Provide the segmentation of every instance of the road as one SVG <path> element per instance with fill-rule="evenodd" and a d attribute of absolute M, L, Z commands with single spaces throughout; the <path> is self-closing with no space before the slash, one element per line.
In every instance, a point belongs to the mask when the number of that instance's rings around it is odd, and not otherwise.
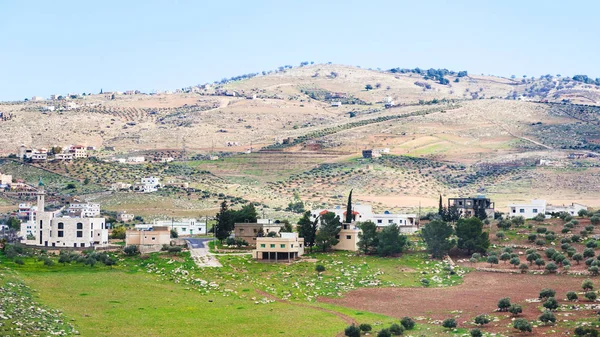
<path fill-rule="evenodd" d="M 214 240 L 211 238 L 185 238 L 189 248 L 192 258 L 199 267 L 222 267 L 221 263 L 209 252 L 208 242 Z"/>

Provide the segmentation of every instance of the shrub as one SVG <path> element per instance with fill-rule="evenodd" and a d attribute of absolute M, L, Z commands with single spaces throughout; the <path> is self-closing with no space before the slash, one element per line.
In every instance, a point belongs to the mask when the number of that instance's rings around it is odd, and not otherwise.
<path fill-rule="evenodd" d="M 18 257 L 14 259 L 14 263 L 18 265 L 24 265 L 24 260 L 20 257 Z"/>
<path fill-rule="evenodd" d="M 503 312 L 508 310 L 511 305 L 510 300 L 509 298 L 503 298 L 498 301 L 498 309 Z"/>
<path fill-rule="evenodd" d="M 517 304 L 512 304 L 509 308 L 508 310 L 512 315 L 516 316 L 522 313 L 522 309 L 521 305 Z"/>
<path fill-rule="evenodd" d="M 174 246 L 168 248 L 168 252 L 171 253 L 176 254 L 181 252 L 182 251 L 182 247 Z"/>
<path fill-rule="evenodd" d="M 171 229 L 170 232 L 170 237 L 173 238 L 178 238 L 179 236 L 178 232 L 175 229 Z"/>
<path fill-rule="evenodd" d="M 545 220 L 545 215 L 541 213 L 538 214 L 532 219 L 539 222 L 541 222 Z"/>
<path fill-rule="evenodd" d="M 581 286 L 584 291 L 589 291 L 594 289 L 593 281 L 589 279 L 587 279 L 582 282 L 582 286 Z"/>
<path fill-rule="evenodd" d="M 528 265 L 523 263 L 523 264 L 520 265 L 519 268 L 521 272 L 522 273 L 526 273 L 529 268 L 529 266 Z"/>
<path fill-rule="evenodd" d="M 319 273 L 323 272 L 327 269 L 322 265 L 316 265 L 315 270 Z"/>
<path fill-rule="evenodd" d="M 542 234 L 547 232 L 547 228 L 545 227 L 537 227 L 536 230 L 537 233 Z"/>
<path fill-rule="evenodd" d="M 372 330 L 372 326 L 371 325 L 366 323 L 363 323 L 359 325 L 359 329 L 363 332 L 370 332 Z"/>
<path fill-rule="evenodd" d="M 517 319 L 513 321 L 513 328 L 514 328 L 522 332 L 532 332 L 532 324 L 525 319 Z"/>
<path fill-rule="evenodd" d="M 456 328 L 457 324 L 455 319 L 453 318 L 448 318 L 443 321 L 442 326 L 445 328 L 451 329 Z"/>
<path fill-rule="evenodd" d="M 344 333 L 345 336 L 350 337 L 360 337 L 361 333 L 361 330 L 353 324 L 345 328 Z"/>
<path fill-rule="evenodd" d="M 470 331 L 470 336 L 473 337 L 482 337 L 483 335 L 481 331 L 482 330 L 477 329 L 473 329 L 471 330 Z"/>
<path fill-rule="evenodd" d="M 487 315 L 483 315 L 483 314 L 475 317 L 474 322 L 475 324 L 480 325 L 484 325 L 489 323 L 490 321 L 489 317 Z"/>
<path fill-rule="evenodd" d="M 414 328 L 415 326 L 415 321 L 409 317 L 403 317 L 401 321 L 402 326 L 407 330 L 410 330 Z"/>
<path fill-rule="evenodd" d="M 566 295 L 568 300 L 570 301 L 574 301 L 578 299 L 577 293 L 573 291 L 568 291 Z"/>
<path fill-rule="evenodd" d="M 556 293 L 556 291 L 552 289 L 546 288 L 545 288 L 540 291 L 539 296 L 540 299 L 546 299 L 551 297 L 555 297 Z"/>
<path fill-rule="evenodd" d="M 387 329 L 383 329 L 378 332 L 377 337 L 390 337 L 392 336 L 391 332 Z"/>
<path fill-rule="evenodd" d="M 550 297 L 552 298 L 548 298 L 543 304 L 543 307 L 549 310 L 555 310 L 557 309 L 559 305 L 557 301 L 554 297 Z"/>
<path fill-rule="evenodd" d="M 389 331 L 390 331 L 392 335 L 397 336 L 402 335 L 403 331 L 404 333 L 404 328 L 400 325 L 395 323 L 390 326 Z"/>
<path fill-rule="evenodd" d="M 585 227 L 585 230 L 588 232 L 593 232 L 594 228 L 594 226 L 593 225 L 589 225 Z"/>
<path fill-rule="evenodd" d="M 593 328 L 583 327 L 577 327 L 574 331 L 574 332 L 576 336 L 587 337 L 598 337 L 598 331 Z"/>
<path fill-rule="evenodd" d="M 499 239 L 501 239 L 505 238 L 505 236 L 504 232 L 498 232 L 494 235 Z"/>
<path fill-rule="evenodd" d="M 556 264 L 552 262 L 551 262 L 547 264 L 545 268 L 549 273 L 555 273 L 558 268 Z"/>
<path fill-rule="evenodd" d="M 536 241 L 537 237 L 537 235 L 532 233 L 533 234 L 529 234 L 528 237 L 528 241 L 532 243 Z"/>
<path fill-rule="evenodd" d="M 499 262 L 497 257 L 493 255 L 487 258 L 487 262 L 490 263 L 490 267 L 494 264 L 498 264 L 498 262 Z"/>
<path fill-rule="evenodd" d="M 550 323 L 555 323 L 556 319 L 555 315 L 550 311 L 547 310 L 543 312 L 541 316 L 539 316 L 539 320 L 545 324 Z"/>
<path fill-rule="evenodd" d="M 137 246 L 133 245 L 130 245 L 124 248 L 124 253 L 128 256 L 134 256 L 140 253 Z"/>
<path fill-rule="evenodd" d="M 585 293 L 584 297 L 590 301 L 595 301 L 597 298 L 597 293 L 593 291 L 589 291 Z"/>
<path fill-rule="evenodd" d="M 551 258 L 556 254 L 556 250 L 553 248 L 549 248 L 545 250 L 545 254 L 547 258 Z"/>
<path fill-rule="evenodd" d="M 593 249 L 597 248 L 597 244 L 596 240 L 588 240 L 590 241 L 586 242 L 586 247 L 592 249 Z"/>
<path fill-rule="evenodd" d="M 578 265 L 583 259 L 583 255 L 579 253 L 576 253 L 572 255 L 572 259 L 577 262 Z"/>
<path fill-rule="evenodd" d="M 585 248 L 583 252 L 583 257 L 586 258 L 593 257 L 595 256 L 595 252 L 593 248 Z"/>
<path fill-rule="evenodd" d="M 600 216 L 596 215 L 595 215 L 590 218 L 590 223 L 591 221 L 592 225 L 596 225 L 600 224 Z"/>

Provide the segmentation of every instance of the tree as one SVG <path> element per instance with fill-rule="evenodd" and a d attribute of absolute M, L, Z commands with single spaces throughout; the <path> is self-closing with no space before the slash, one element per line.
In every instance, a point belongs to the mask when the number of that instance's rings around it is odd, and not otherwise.
<path fill-rule="evenodd" d="M 377 252 L 379 256 L 390 256 L 398 254 L 402 252 L 404 248 L 408 243 L 408 238 L 404 235 L 400 234 L 400 228 L 395 224 L 387 226 L 379 233 L 378 237 L 378 241 Z"/>
<path fill-rule="evenodd" d="M 593 281 L 589 279 L 587 279 L 583 281 L 582 286 L 581 286 L 584 291 L 589 291 L 594 289 Z"/>
<path fill-rule="evenodd" d="M 322 265 L 316 265 L 315 270 L 319 273 L 320 273 L 325 271 L 325 267 Z"/>
<path fill-rule="evenodd" d="M 595 301 L 597 298 L 597 293 L 593 291 L 589 291 L 584 294 L 585 298 L 589 300 L 590 301 Z"/>
<path fill-rule="evenodd" d="M 64 264 L 62 265 L 66 265 L 66 263 L 70 263 L 71 260 L 69 255 L 65 254 L 64 255 L 62 250 L 60 256 L 59 254 L 59 258 L 58 262 Z"/>
<path fill-rule="evenodd" d="M 427 247 L 427 250 L 433 258 L 442 258 L 447 255 L 450 249 L 453 248 L 456 243 L 451 237 L 454 231 L 453 227 L 442 221 L 438 220 L 434 220 L 423 227 L 421 234 Z"/>
<path fill-rule="evenodd" d="M 329 250 L 339 242 L 338 236 L 341 229 L 341 222 L 339 216 L 335 215 L 335 213 L 329 212 L 323 215 L 322 215 L 320 219 L 321 223 L 318 231 L 316 237 L 315 244 L 320 250 L 324 252 Z"/>
<path fill-rule="evenodd" d="M 351 190 L 348 197 L 347 207 L 345 217 L 345 223 L 351 223 L 353 220 L 353 216 L 352 197 L 352 190 Z"/>
<path fill-rule="evenodd" d="M 399 324 L 395 323 L 390 326 L 389 330 L 392 335 L 399 336 L 400 334 L 401 336 L 404 331 L 404 328 Z"/>
<path fill-rule="evenodd" d="M 578 297 L 577 293 L 573 291 L 568 291 L 566 295 L 568 300 L 570 301 L 574 301 L 578 299 Z"/>
<path fill-rule="evenodd" d="M 444 209 L 442 197 L 442 196 L 440 193 L 439 200 L 438 213 L 442 219 L 444 218 L 446 211 Z"/>
<path fill-rule="evenodd" d="M 388 330 L 390 329 L 383 329 L 378 332 L 377 337 L 390 337 L 392 336 L 390 331 Z"/>
<path fill-rule="evenodd" d="M 368 91 L 373 89 L 373 86 L 371 84 L 367 84 L 365 87 L 366 90 Z"/>
<path fill-rule="evenodd" d="M 545 268 L 549 273 L 555 273 L 558 268 L 558 267 L 555 263 L 551 262 L 547 264 Z"/>
<path fill-rule="evenodd" d="M 305 247 L 307 247 L 311 250 L 315 243 L 316 235 L 318 224 L 319 216 L 317 216 L 313 222 L 310 218 L 312 212 L 306 211 L 303 216 L 299 221 L 297 227 L 298 233 L 300 237 L 304 238 L 305 243 Z"/>
<path fill-rule="evenodd" d="M 574 333 L 576 336 L 585 337 L 598 337 L 599 335 L 598 331 L 593 328 L 585 327 L 579 326 L 581 327 L 577 327 L 574 331 Z"/>
<path fill-rule="evenodd" d="M 353 324 L 349 326 L 344 330 L 344 335 L 348 337 L 360 337 L 361 333 L 360 329 Z"/>
<path fill-rule="evenodd" d="M 498 307 L 499 311 L 504 312 L 508 311 L 508 310 L 511 306 L 510 299 L 508 298 L 503 298 L 498 301 Z"/>
<path fill-rule="evenodd" d="M 543 303 L 543 307 L 549 310 L 556 310 L 559 306 L 558 302 L 557 301 L 554 297 L 550 297 Z"/>
<path fill-rule="evenodd" d="M 456 205 L 453 205 L 447 208 L 444 220 L 448 222 L 450 222 L 454 223 L 459 220 L 461 215 Z"/>
<path fill-rule="evenodd" d="M 520 318 L 522 319 L 517 319 L 513 321 L 513 328 L 514 328 L 522 332 L 532 332 L 532 324 L 525 319 L 524 319 Z"/>
<path fill-rule="evenodd" d="M 20 231 L 20 229 L 21 221 L 15 217 L 9 217 L 5 224 L 11 229 L 13 229 L 19 231 Z"/>
<path fill-rule="evenodd" d="M 403 327 L 407 330 L 412 330 L 415 326 L 415 321 L 409 317 L 404 317 L 401 319 L 401 323 Z"/>
<path fill-rule="evenodd" d="M 137 246 L 133 245 L 130 245 L 124 248 L 124 253 L 129 256 L 134 256 L 140 253 Z"/>
<path fill-rule="evenodd" d="M 509 262 L 509 263 L 513 265 L 515 269 L 519 264 L 520 266 L 520 259 L 517 257 L 512 257 Z"/>
<path fill-rule="evenodd" d="M 526 259 L 530 264 L 530 265 L 534 263 L 538 258 L 540 258 L 539 254 L 535 253 L 532 253 L 527 255 Z"/>
<path fill-rule="evenodd" d="M 572 259 L 577 262 L 578 265 L 581 263 L 579 262 L 583 260 L 583 255 L 579 253 L 577 253 L 572 256 Z"/>
<path fill-rule="evenodd" d="M 170 238 L 178 238 L 179 234 L 178 234 L 177 230 L 173 229 L 171 229 L 170 232 Z"/>
<path fill-rule="evenodd" d="M 370 332 L 372 330 L 372 326 L 371 325 L 366 323 L 363 323 L 359 325 L 359 329 L 363 332 Z"/>
<path fill-rule="evenodd" d="M 552 289 L 548 288 L 545 288 L 540 291 L 539 296 L 540 299 L 547 299 L 553 297 L 555 297 L 556 293 L 556 291 Z"/>
<path fill-rule="evenodd" d="M 456 225 L 456 234 L 458 238 L 458 248 L 462 249 L 466 249 L 469 255 L 474 251 L 484 253 L 486 252 L 490 244 L 488 233 L 483 231 L 483 221 L 476 217 L 471 217 L 464 219 L 459 219 Z"/>
<path fill-rule="evenodd" d="M 592 225 L 596 225 L 600 224 L 600 216 L 596 215 L 595 215 L 590 218 L 590 221 Z"/>
<path fill-rule="evenodd" d="M 545 261 L 540 258 L 539 258 L 537 259 L 536 259 L 535 263 L 538 267 L 539 268 L 540 268 L 545 265 Z"/>
<path fill-rule="evenodd" d="M 453 318 L 448 318 L 443 321 L 442 326 L 445 328 L 451 329 L 456 328 L 457 324 L 455 319 Z"/>
<path fill-rule="evenodd" d="M 289 233 L 293 232 L 293 230 L 292 226 L 288 220 L 284 220 L 280 222 L 283 224 L 283 225 L 280 230 L 280 233 Z"/>
<path fill-rule="evenodd" d="M 490 267 L 492 267 L 493 264 L 498 264 L 499 262 L 497 256 L 493 255 L 490 255 L 489 257 L 488 255 L 487 262 L 490 263 Z"/>
<path fill-rule="evenodd" d="M 489 323 L 491 321 L 487 315 L 485 315 L 481 314 L 481 315 L 476 316 L 474 320 L 474 323 L 478 325 L 482 326 Z"/>
<path fill-rule="evenodd" d="M 220 211 L 217 213 L 216 218 L 217 222 L 215 226 L 215 235 L 218 240 L 222 243 L 226 238 L 230 236 L 233 224 L 233 220 L 229 211 L 228 206 L 225 200 L 221 204 Z"/>
<path fill-rule="evenodd" d="M 521 305 L 517 304 L 513 304 L 509 307 L 508 311 L 514 316 L 518 316 L 521 312 L 522 314 L 522 309 Z"/>
<path fill-rule="evenodd" d="M 500 255 L 500 260 L 501 260 L 506 264 L 507 261 L 511 258 L 509 253 L 505 252 Z"/>
<path fill-rule="evenodd" d="M 477 329 L 474 329 L 470 330 L 470 336 L 473 337 L 481 337 L 483 336 L 483 332 L 482 334 L 481 330 Z"/>
<path fill-rule="evenodd" d="M 360 223 L 358 227 L 362 230 L 358 235 L 359 237 L 358 248 L 365 254 L 371 254 L 377 251 L 378 242 L 379 236 L 378 238 L 377 228 L 376 224 L 371 221 L 365 221 L 367 222 Z"/>

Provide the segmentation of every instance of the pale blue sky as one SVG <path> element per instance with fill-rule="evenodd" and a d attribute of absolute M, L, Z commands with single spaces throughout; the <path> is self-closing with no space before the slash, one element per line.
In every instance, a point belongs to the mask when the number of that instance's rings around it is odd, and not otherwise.
<path fill-rule="evenodd" d="M 271 69 L 287 64 L 296 65 L 303 61 L 328 62 L 384 69 L 395 67 L 443 68 L 498 75 L 586 74 L 594 78 L 600 76 L 600 29 L 597 22 L 600 5 L 598 1 L 337 1 L 258 1 L 110 0 L 96 1 L 0 0 L 0 100 L 14 100 L 37 95 L 46 97 L 53 93 L 90 92 L 136 89 L 147 91 L 155 89 L 171 89 L 218 80 L 225 77 Z"/>

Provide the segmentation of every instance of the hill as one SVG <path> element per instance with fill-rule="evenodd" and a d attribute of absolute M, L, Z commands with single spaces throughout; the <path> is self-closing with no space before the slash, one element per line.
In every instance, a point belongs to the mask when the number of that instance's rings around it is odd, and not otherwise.
<path fill-rule="evenodd" d="M 282 211 L 295 195 L 314 205 L 331 205 L 353 188 L 359 201 L 370 202 L 381 210 L 434 206 L 440 193 L 448 196 L 484 193 L 496 199 L 501 208 L 509 202 L 541 197 L 556 203 L 578 201 L 600 207 L 600 162 L 597 156 L 600 151 L 600 89 L 594 84 L 556 76 L 516 79 L 477 75 L 441 70 L 395 69 L 383 71 L 328 64 L 318 64 L 247 75 L 235 79 L 154 95 L 107 93 L 81 96 L 66 100 L 15 102 L 2 103 L 0 150 L 4 156 L 15 152 L 20 143 L 33 147 L 49 147 L 54 145 L 81 144 L 99 147 L 114 146 L 117 152 L 99 151 L 94 155 L 100 158 L 135 153 L 151 156 L 168 153 L 185 161 L 170 166 L 185 165 L 198 170 L 198 174 L 212 174 L 216 179 L 195 178 L 175 170 L 155 171 L 168 178 L 187 179 L 195 188 L 213 193 L 206 202 L 194 204 L 210 213 L 214 211 L 213 197 L 220 193 L 261 203 Z M 86 167 L 78 171 L 60 166 L 47 168 L 81 180 L 89 177 L 93 183 L 106 187 L 120 179 L 131 181 L 140 174 L 155 172 L 122 167 L 119 174 L 103 175 Z M 390 148 L 390 155 L 375 159 L 360 159 L 362 149 Z M 219 161 L 203 160 L 208 153 L 220 154 Z M 585 154 L 583 158 L 568 159 L 572 152 Z M 127 202 L 114 204 L 127 210 Z M 175 203 L 171 212 L 183 211 Z M 332 106 L 332 102 L 341 102 L 341 106 Z"/>

